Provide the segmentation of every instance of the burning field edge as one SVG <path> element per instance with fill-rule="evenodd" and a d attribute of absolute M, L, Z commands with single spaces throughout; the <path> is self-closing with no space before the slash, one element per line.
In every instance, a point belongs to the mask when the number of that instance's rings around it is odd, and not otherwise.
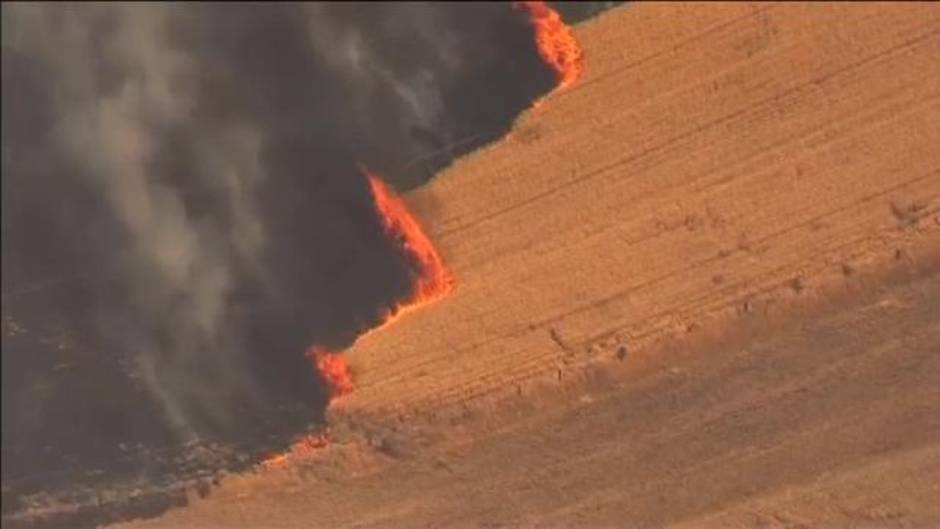
<path fill-rule="evenodd" d="M 364 332 L 356 341 L 390 326 L 401 317 L 447 296 L 456 288 L 457 280 L 447 268 L 438 252 L 418 221 L 409 210 L 407 204 L 390 189 L 377 174 L 360 164 L 360 170 L 368 181 L 377 213 L 386 236 L 396 244 L 412 271 L 412 290 L 410 294 L 394 302 L 383 314 L 378 324 Z M 584 70 L 584 54 L 571 28 L 565 24 L 558 12 L 543 2 L 514 2 L 513 7 L 527 15 L 534 30 L 537 51 L 544 62 L 556 73 L 557 85 L 552 93 L 534 102 L 532 108 L 539 108 L 547 97 L 570 87 L 581 78 Z M 312 345 L 306 353 L 316 373 L 329 389 L 331 402 L 353 392 L 355 387 L 353 376 L 342 353 L 331 351 L 319 345 Z M 274 454 L 261 461 L 261 468 L 270 469 L 288 465 L 292 460 L 328 446 L 331 438 L 327 424 L 327 430 L 304 434 L 297 437 L 286 452 Z"/>

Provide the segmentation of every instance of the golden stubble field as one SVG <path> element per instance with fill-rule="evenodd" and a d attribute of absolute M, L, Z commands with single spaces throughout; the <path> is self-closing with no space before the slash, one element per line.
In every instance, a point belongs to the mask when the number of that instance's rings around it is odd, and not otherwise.
<path fill-rule="evenodd" d="M 646 4 L 621 6 L 575 28 L 586 54 L 585 76 L 576 86 L 553 95 L 520 118 L 507 138 L 459 161 L 408 198 L 460 283 L 452 295 L 362 339 L 348 354 L 358 388 L 331 408 L 331 446 L 285 468 L 231 477 L 205 499 L 132 527 L 226 528 L 402 527 L 930 527 L 940 521 L 940 262 L 940 9 L 930 4 Z"/>

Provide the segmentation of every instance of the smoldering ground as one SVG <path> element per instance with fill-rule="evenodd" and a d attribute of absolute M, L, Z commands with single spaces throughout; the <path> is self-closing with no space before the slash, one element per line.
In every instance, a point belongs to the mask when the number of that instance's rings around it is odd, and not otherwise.
<path fill-rule="evenodd" d="M 538 60 L 529 23 L 507 4 L 4 4 L 2 8 L 2 98 L 3 448 L 4 514 L 23 507 L 18 501 L 28 493 L 73 487 L 91 472 L 147 479 L 179 469 L 179 447 L 201 445 L 270 447 L 321 418 L 326 397 L 302 352 L 311 342 L 340 347 L 377 319 L 380 310 L 409 289 L 411 277 L 400 255 L 383 236 L 357 162 L 364 162 L 401 190 L 419 185 L 453 158 L 503 134 L 517 114 L 553 86 L 553 74 Z M 603 3 L 585 3 L 567 10 L 582 17 L 596 12 Z"/>

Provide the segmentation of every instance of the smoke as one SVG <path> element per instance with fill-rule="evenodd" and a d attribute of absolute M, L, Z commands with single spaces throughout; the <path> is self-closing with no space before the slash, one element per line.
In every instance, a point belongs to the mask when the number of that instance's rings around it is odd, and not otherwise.
<path fill-rule="evenodd" d="M 554 74 L 539 61 L 528 22 L 508 4 L 379 3 L 295 4 L 206 3 L 76 4 L 4 3 L 2 7 L 3 390 L 4 454 L 21 455 L 24 467 L 56 466 L 58 459 L 107 455 L 114 445 L 209 439 L 226 443 L 289 417 L 295 430 L 319 416 L 326 399 L 302 353 L 311 342 L 342 347 L 409 289 L 409 267 L 384 237 L 357 160 L 385 175 L 401 190 L 419 185 L 456 156 L 501 135 L 519 112 L 554 85 Z M 45 452 L 42 464 L 28 458 L 36 437 L 60 444 Z M 13 341 L 10 325 L 27 330 Z M 83 411 L 63 421 L 78 405 Z"/>

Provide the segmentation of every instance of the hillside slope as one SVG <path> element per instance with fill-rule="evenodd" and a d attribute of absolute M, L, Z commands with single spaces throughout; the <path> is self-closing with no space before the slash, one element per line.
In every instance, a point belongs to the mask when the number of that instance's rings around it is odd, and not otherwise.
<path fill-rule="evenodd" d="M 928 4 L 698 4 L 641 4 L 617 8 L 576 28 L 587 58 L 585 79 L 521 117 L 509 137 L 458 162 L 408 198 L 460 283 L 452 295 L 360 340 L 348 353 L 358 388 L 332 405 L 332 445 L 284 469 L 231 478 L 205 500 L 134 527 L 297 527 L 702 526 L 789 527 L 937 525 L 940 513 L 933 503 L 940 480 L 940 148 L 940 10 Z"/>

